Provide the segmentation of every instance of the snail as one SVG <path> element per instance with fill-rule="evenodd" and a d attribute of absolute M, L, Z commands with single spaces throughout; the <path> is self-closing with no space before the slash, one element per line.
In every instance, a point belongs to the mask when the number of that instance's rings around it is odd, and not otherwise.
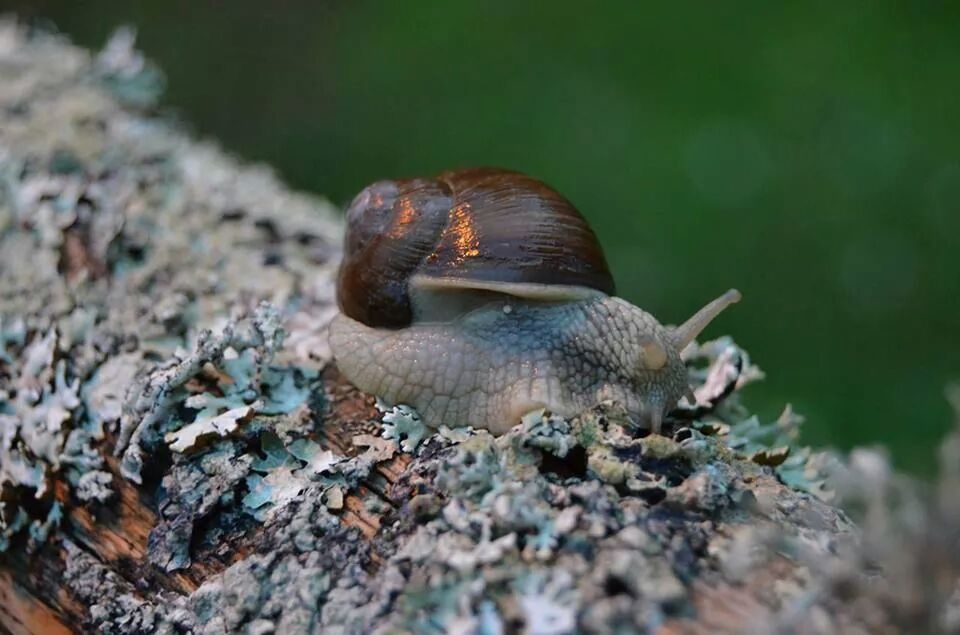
<path fill-rule="evenodd" d="M 584 218 L 568 200 L 542 182 L 520 173 L 490 167 L 444 172 L 437 177 L 377 182 L 364 189 L 347 208 L 343 258 L 336 281 L 339 312 L 330 324 L 330 345 L 342 375 L 362 391 L 414 407 L 429 427 L 472 425 L 501 435 L 519 422 L 524 414 L 541 408 L 569 417 L 608 399 L 620 402 L 637 422 L 659 432 L 664 415 L 690 392 L 686 367 L 679 354 L 723 309 L 741 298 L 732 288 L 678 327 L 663 327 L 652 315 L 616 296 L 614 282 L 598 240 Z"/>

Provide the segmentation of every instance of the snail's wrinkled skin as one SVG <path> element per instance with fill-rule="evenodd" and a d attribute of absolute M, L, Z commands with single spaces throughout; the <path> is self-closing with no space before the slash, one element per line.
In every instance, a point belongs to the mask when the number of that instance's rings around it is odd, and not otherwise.
<path fill-rule="evenodd" d="M 392 402 L 412 405 L 432 427 L 473 425 L 500 435 L 516 424 L 524 414 L 541 407 L 568 417 L 609 398 L 623 404 L 632 415 L 657 431 L 663 415 L 688 391 L 687 372 L 678 352 L 684 343 L 674 330 L 663 327 L 651 315 L 621 299 L 599 295 L 585 300 L 557 303 L 529 302 L 515 297 L 493 302 L 448 322 L 416 323 L 398 330 L 372 328 L 339 313 L 331 324 L 330 338 L 340 370 L 356 387 Z"/>

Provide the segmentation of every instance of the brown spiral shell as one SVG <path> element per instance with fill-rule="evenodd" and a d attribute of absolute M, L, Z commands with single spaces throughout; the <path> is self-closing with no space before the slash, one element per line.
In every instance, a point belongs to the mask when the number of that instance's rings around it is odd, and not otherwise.
<path fill-rule="evenodd" d="M 524 174 L 495 168 L 474 168 L 442 173 L 439 177 L 377 182 L 364 189 L 348 207 L 344 254 L 338 278 L 338 300 L 342 313 L 369 326 L 396 328 L 408 325 L 412 319 L 412 311 L 407 284 L 412 274 L 489 282 L 554 284 L 593 288 L 612 296 L 615 285 L 597 238 L 583 217 L 569 201 L 545 184 Z"/>

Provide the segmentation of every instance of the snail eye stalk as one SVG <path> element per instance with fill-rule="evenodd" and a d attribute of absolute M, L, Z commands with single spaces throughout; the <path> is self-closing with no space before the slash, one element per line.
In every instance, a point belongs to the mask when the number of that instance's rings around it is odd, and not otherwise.
<path fill-rule="evenodd" d="M 731 289 L 706 305 L 683 324 L 677 327 L 673 331 L 678 350 L 682 350 L 697 338 L 707 325 L 725 309 L 732 304 L 739 302 L 742 296 L 736 289 Z"/>

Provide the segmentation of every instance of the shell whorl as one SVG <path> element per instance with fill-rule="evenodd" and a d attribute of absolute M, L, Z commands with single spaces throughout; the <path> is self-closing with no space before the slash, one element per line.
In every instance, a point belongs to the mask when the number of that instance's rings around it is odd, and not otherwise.
<path fill-rule="evenodd" d="M 348 207 L 344 255 L 338 278 L 338 300 L 342 313 L 369 326 L 397 328 L 410 324 L 414 315 L 409 294 L 409 279 L 414 275 L 440 279 L 456 279 L 486 282 L 585 287 L 613 295 L 615 287 L 599 242 L 584 218 L 568 200 L 542 182 L 523 174 L 494 168 L 476 168 L 443 173 L 435 178 L 375 182 L 362 191 Z"/>

